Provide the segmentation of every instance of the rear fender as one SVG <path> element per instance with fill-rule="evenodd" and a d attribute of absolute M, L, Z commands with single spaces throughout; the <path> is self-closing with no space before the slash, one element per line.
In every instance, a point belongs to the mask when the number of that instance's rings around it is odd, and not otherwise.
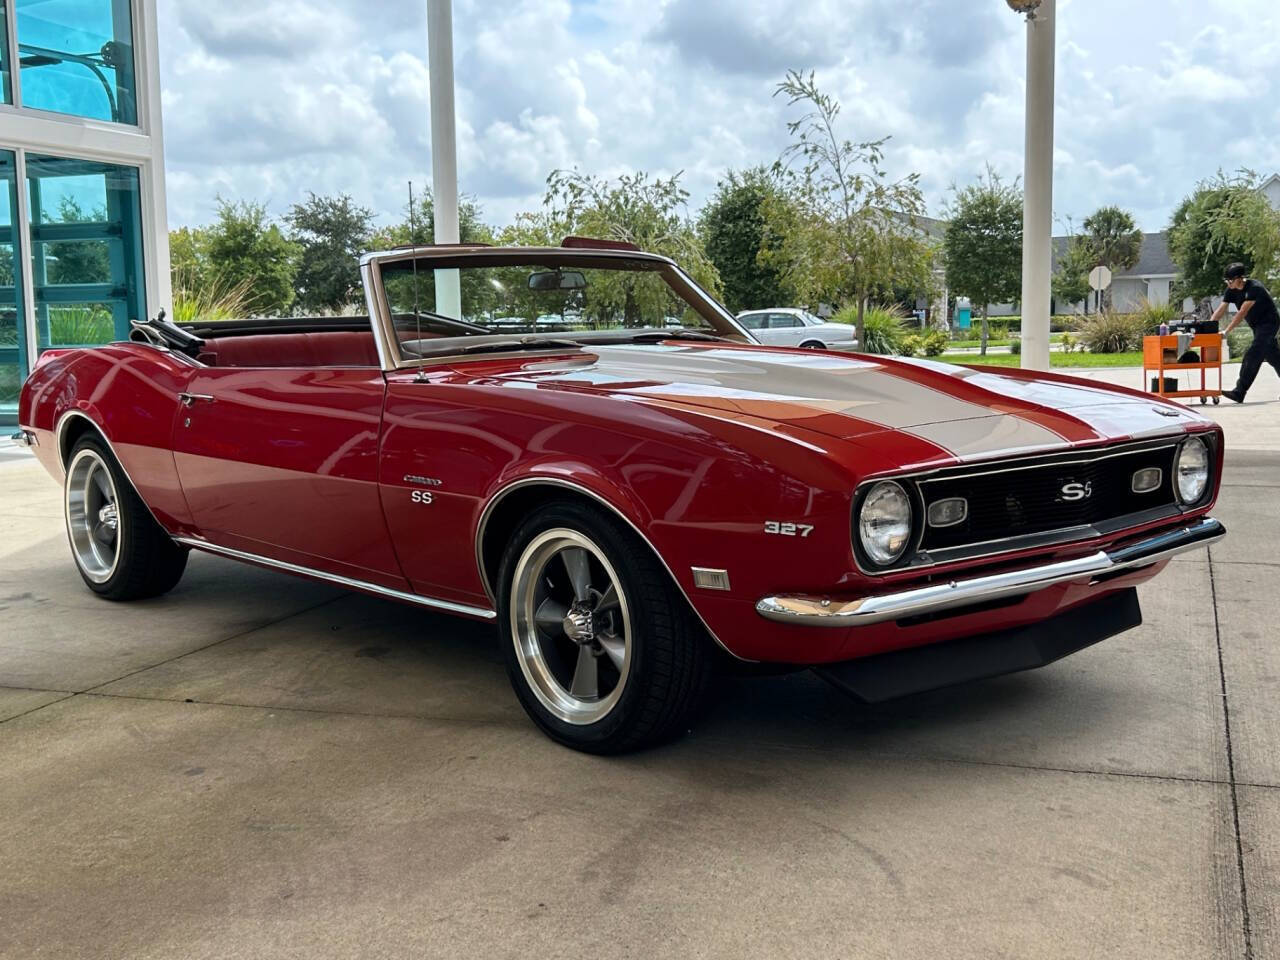
<path fill-rule="evenodd" d="M 70 449 L 85 430 L 93 430 L 107 443 L 133 487 L 158 522 L 169 534 L 179 535 L 194 532 L 189 511 L 179 483 L 171 448 L 172 434 L 180 406 L 178 399 L 194 368 L 185 359 L 143 344 L 123 343 L 90 349 L 59 351 L 37 366 L 22 389 L 19 420 L 36 435 L 37 455 L 50 474 L 61 483 Z"/>

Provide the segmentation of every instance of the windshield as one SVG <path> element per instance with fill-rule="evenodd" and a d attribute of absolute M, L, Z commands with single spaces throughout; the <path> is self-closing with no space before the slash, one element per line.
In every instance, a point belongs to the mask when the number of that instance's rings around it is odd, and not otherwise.
<path fill-rule="evenodd" d="M 412 259 L 383 262 L 380 266 L 382 285 L 402 355 L 412 357 L 449 348 L 429 341 L 507 335 L 523 337 L 544 335 L 557 339 L 602 339 L 597 334 L 655 331 L 691 331 L 711 336 L 738 335 L 729 320 L 682 272 L 661 261 L 638 258 L 561 254 L 534 255 L 496 253 L 423 257 Z"/>

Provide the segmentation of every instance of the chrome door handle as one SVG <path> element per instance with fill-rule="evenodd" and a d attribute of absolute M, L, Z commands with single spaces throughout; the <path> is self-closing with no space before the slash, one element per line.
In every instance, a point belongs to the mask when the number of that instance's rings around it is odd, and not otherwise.
<path fill-rule="evenodd" d="M 211 395 L 197 394 L 182 392 L 177 395 L 180 401 L 185 407 L 192 407 L 197 401 L 214 402 L 215 398 Z"/>

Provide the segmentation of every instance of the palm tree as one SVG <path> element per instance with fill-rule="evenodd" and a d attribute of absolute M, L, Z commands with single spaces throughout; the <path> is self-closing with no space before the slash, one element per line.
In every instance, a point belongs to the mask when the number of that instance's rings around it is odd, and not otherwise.
<path fill-rule="evenodd" d="M 1089 246 L 1096 264 L 1107 266 L 1113 273 L 1132 268 L 1139 261 L 1144 236 L 1129 212 L 1113 205 L 1100 208 L 1084 220 L 1084 237 Z M 1111 296 L 1108 291 L 1105 302 L 1109 305 Z"/>

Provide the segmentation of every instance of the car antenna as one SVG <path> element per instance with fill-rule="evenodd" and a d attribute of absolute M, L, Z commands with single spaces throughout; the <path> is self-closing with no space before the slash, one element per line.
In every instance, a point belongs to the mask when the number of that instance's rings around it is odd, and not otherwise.
<path fill-rule="evenodd" d="M 413 307 L 416 331 L 416 347 L 419 353 L 419 360 L 422 361 L 421 348 L 421 316 L 419 308 L 419 287 L 417 261 L 416 215 L 414 205 L 412 180 L 408 180 L 409 214 L 411 232 L 410 239 L 412 247 L 413 299 Z M 426 380 L 424 365 L 420 361 L 414 382 L 421 382 Z"/>

